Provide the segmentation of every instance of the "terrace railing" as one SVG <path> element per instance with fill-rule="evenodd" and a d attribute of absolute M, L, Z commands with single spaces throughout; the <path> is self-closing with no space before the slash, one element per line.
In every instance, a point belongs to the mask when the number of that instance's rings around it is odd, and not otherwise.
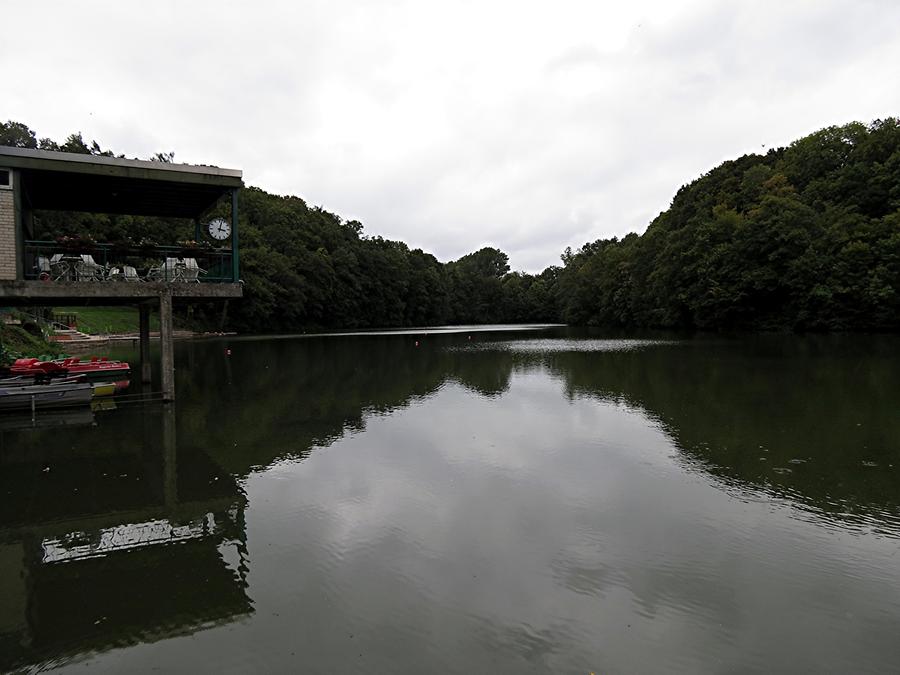
<path fill-rule="evenodd" d="M 24 249 L 24 274 L 26 279 L 52 281 L 124 282 L 229 283 L 239 281 L 233 278 L 232 253 L 231 249 L 176 245 L 124 245 L 107 243 L 40 241 L 26 239 Z"/>

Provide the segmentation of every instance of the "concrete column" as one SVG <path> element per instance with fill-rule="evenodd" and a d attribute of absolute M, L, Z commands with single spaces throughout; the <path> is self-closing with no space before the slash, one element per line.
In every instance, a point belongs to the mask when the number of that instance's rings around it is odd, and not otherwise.
<path fill-rule="evenodd" d="M 140 349 L 141 383 L 151 383 L 150 342 L 150 306 L 144 302 L 138 306 L 139 312 L 139 343 Z"/>
<path fill-rule="evenodd" d="M 172 313 L 172 294 L 167 290 L 160 294 L 160 340 L 162 395 L 164 401 L 175 401 L 174 364 L 173 320 Z"/>

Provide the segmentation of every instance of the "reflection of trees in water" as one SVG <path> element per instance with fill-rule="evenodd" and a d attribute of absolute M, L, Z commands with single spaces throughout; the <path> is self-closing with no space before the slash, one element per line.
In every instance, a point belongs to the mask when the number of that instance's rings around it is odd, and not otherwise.
<path fill-rule="evenodd" d="M 516 351 L 508 345 L 470 350 L 462 336 L 375 337 L 233 342 L 230 359 L 218 343 L 181 345 L 179 365 L 178 417 L 157 409 L 125 409 L 100 417 L 98 426 L 0 433 L 0 599 L 0 668 L 13 668 L 64 652 L 74 654 L 191 632 L 202 626 L 228 622 L 253 610 L 246 591 L 247 560 L 244 527 L 244 496 L 237 482 L 257 468 L 285 458 L 302 458 L 350 430 L 364 428 L 367 416 L 393 411 L 432 395 L 449 381 L 491 398 L 507 392 L 514 373 L 543 369 L 562 382 L 568 396 L 628 403 L 659 422 L 692 466 L 725 479 L 743 493 L 759 490 L 786 496 L 843 518 L 854 513 L 880 518 L 897 513 L 898 488 L 900 421 L 896 415 L 900 369 L 891 339 L 780 339 L 694 341 L 622 352 Z M 591 587 L 604 572 L 583 565 L 558 570 L 573 588 Z"/>
<path fill-rule="evenodd" d="M 0 506 L 0 596 L 4 599 L 0 627 L 0 669 L 18 668 L 22 665 L 168 637 L 227 622 L 253 611 L 246 593 L 248 565 L 244 519 L 245 499 L 238 485 L 200 450 L 177 450 L 172 409 L 117 410 L 101 438 L 91 427 L 67 429 L 64 437 L 55 430 L 4 435 L 0 451 L 0 491 L 7 497 Z"/>
<path fill-rule="evenodd" d="M 484 396 L 494 396 L 508 390 L 514 359 L 512 354 L 464 353 L 444 349 L 454 341 L 446 336 L 409 336 L 397 337 L 361 336 L 237 342 L 231 345 L 230 381 L 222 365 L 225 349 L 198 349 L 189 368 L 179 372 L 179 396 L 185 403 L 179 413 L 179 437 L 196 438 L 221 465 L 234 475 L 245 476 L 256 467 L 264 467 L 279 459 L 306 457 L 312 447 L 326 445 L 343 435 L 345 431 L 363 429 L 368 415 L 393 411 L 434 393 L 448 381 L 456 382 Z M 208 386 L 218 391 L 214 397 L 203 395 Z"/>
<path fill-rule="evenodd" d="M 896 416 L 899 377 L 893 338 L 839 337 L 788 338 L 768 336 L 735 340 L 697 340 L 627 351 L 578 351 L 516 352 L 501 342 L 494 348 L 469 349 L 464 336 L 415 336 L 409 335 L 236 342 L 233 346 L 230 383 L 225 381 L 219 350 L 203 349 L 194 357 L 182 400 L 192 399 L 191 416 L 180 416 L 180 434 L 200 439 L 213 457 L 234 474 L 241 475 L 283 457 L 305 457 L 313 446 L 327 445 L 348 430 L 364 428 L 366 416 L 391 411 L 431 394 L 447 382 L 456 382 L 483 396 L 497 396 L 508 390 L 514 369 L 545 368 L 564 382 L 569 397 L 586 396 L 630 403 L 659 421 L 695 467 L 752 488 L 797 497 L 822 510 L 843 513 L 895 512 L 900 479 L 890 465 L 899 464 L 900 417 Z M 206 386 L 215 386 L 230 403 L 225 420 L 217 398 L 200 396 Z"/>
<path fill-rule="evenodd" d="M 733 342 L 686 342 L 677 346 L 599 355 L 572 353 L 547 354 L 545 363 L 564 382 L 570 395 L 625 401 L 657 419 L 696 466 L 721 477 L 804 501 L 825 512 L 886 515 L 900 512 L 900 418 L 895 414 L 900 398 L 900 366 L 894 358 L 896 341 L 889 338 L 782 338 L 770 336 Z"/>

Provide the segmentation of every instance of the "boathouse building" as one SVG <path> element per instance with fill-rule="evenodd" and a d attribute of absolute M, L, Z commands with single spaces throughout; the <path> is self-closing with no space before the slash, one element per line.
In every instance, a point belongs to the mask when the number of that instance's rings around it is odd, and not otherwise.
<path fill-rule="evenodd" d="M 140 317 L 141 369 L 143 381 L 149 381 L 149 311 L 160 311 L 161 391 L 165 400 L 175 399 L 172 312 L 173 303 L 224 301 L 242 296 L 239 274 L 238 194 L 242 184 L 242 171 L 201 165 L 189 165 L 7 147 L 0 147 L 0 307 L 23 306 L 131 305 L 137 308 Z M 177 232 L 173 231 L 170 242 L 148 242 L 138 235 L 121 242 L 98 241 L 94 236 L 68 236 L 36 229 L 36 215 L 52 211 L 68 213 L 81 212 L 186 219 L 193 222 L 193 239 L 177 241 Z"/>

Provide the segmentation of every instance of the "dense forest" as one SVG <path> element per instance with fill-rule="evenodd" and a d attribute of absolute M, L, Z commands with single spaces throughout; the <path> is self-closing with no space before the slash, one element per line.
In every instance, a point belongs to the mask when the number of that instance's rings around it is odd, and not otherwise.
<path fill-rule="evenodd" d="M 510 271 L 507 254 L 495 248 L 485 248 L 444 264 L 430 254 L 400 242 L 363 234 L 363 225 L 309 205 L 298 197 L 273 195 L 251 186 L 241 193 L 241 271 L 246 297 L 228 310 L 228 326 L 243 331 L 285 331 L 305 329 L 414 326 L 459 323 L 558 321 L 596 326 L 731 330 L 900 330 L 900 122 L 891 119 L 829 127 L 779 149 L 727 161 L 678 191 L 670 207 L 651 222 L 644 234 L 598 240 L 562 254 L 562 266 L 551 266 L 538 275 Z M 84 234 L 111 241 L 136 232 L 163 241 L 192 238 L 192 223 L 109 215 L 41 213 L 35 222 L 45 235 Z M 0 144 L 112 156 L 111 152 L 75 133 L 63 143 L 38 138 L 24 123 L 0 123 Z M 173 153 L 157 153 L 153 161 L 173 162 Z M 196 316 L 212 321 L 200 308 Z"/>
<path fill-rule="evenodd" d="M 900 125 L 896 118 L 866 124 L 856 123 L 825 129 L 761 156 L 748 155 L 726 162 L 678 191 L 670 207 L 651 222 L 644 234 L 596 241 L 564 254 L 558 292 L 565 320 L 576 324 L 677 327 L 707 329 L 870 330 L 900 330 Z"/>
<path fill-rule="evenodd" d="M 228 307 L 226 326 L 243 332 L 284 331 L 318 328 L 396 327 L 460 323 L 555 321 L 560 317 L 555 295 L 556 267 L 536 275 L 509 271 L 508 256 L 498 249 L 487 247 L 449 263 L 441 263 L 432 255 L 399 242 L 364 234 L 361 222 L 345 220 L 319 207 L 312 207 L 298 197 L 273 195 L 253 186 L 240 191 L 241 277 L 244 283 L 244 299 Z M 130 236 L 166 243 L 193 239 L 193 223 L 169 219 L 78 213 L 41 212 L 35 216 L 36 235 L 41 238 L 90 234 L 97 241 L 118 241 Z M 38 138 L 26 125 L 12 121 L 0 124 L 0 145 L 121 157 L 74 133 L 63 143 Z M 173 153 L 158 153 L 151 160 L 173 162 Z M 216 324 L 221 310 L 206 313 L 209 322 Z M 203 318 L 203 306 L 193 316 Z M 229 216 L 223 203 L 221 216 Z"/>

